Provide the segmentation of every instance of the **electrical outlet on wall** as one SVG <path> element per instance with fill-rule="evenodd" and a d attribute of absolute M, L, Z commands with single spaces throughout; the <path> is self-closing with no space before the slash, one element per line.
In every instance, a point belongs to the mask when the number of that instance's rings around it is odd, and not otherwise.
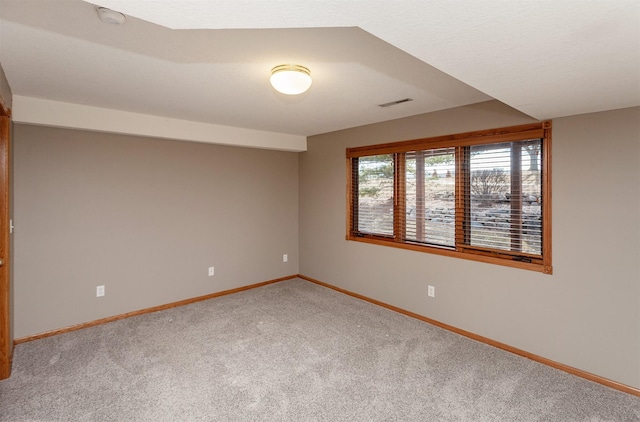
<path fill-rule="evenodd" d="M 213 266 L 212 266 L 208 268 L 208 276 L 210 277 L 215 275 L 215 271 Z"/>
<path fill-rule="evenodd" d="M 288 262 L 288 256 L 287 254 L 283 254 L 283 262 Z"/>
<path fill-rule="evenodd" d="M 103 297 L 105 294 L 105 287 L 104 285 L 100 285 L 96 287 L 96 297 Z"/>
<path fill-rule="evenodd" d="M 435 287 L 431 285 L 428 285 L 428 296 L 431 297 L 435 297 Z"/>

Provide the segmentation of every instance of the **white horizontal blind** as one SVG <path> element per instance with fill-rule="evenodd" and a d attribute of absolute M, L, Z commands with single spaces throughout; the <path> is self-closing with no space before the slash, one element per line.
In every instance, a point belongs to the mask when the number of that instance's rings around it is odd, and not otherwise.
<path fill-rule="evenodd" d="M 394 163 L 392 154 L 369 156 L 356 158 L 357 167 L 353 169 L 357 174 L 357 183 L 353 184 L 354 188 L 353 197 L 358 206 L 354 210 L 355 227 L 359 233 L 389 236 L 394 236 Z"/>
<path fill-rule="evenodd" d="M 406 152 L 406 187 L 405 210 L 406 214 L 405 223 L 405 240 L 409 241 L 442 246 L 455 246 L 455 148 L 442 148 L 436 149 Z"/>
<path fill-rule="evenodd" d="M 469 187 L 470 197 L 466 198 L 470 212 L 469 231 L 469 244 L 473 246 L 534 255 L 542 255 L 542 196 L 541 185 L 542 181 L 541 160 L 542 139 L 495 144 L 471 146 L 469 152 Z"/>

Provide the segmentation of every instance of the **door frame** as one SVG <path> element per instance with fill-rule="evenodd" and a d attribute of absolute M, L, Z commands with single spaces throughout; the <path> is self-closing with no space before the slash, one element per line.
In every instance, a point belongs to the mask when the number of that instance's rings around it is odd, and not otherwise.
<path fill-rule="evenodd" d="M 10 249 L 10 145 L 11 119 L 11 111 L 0 95 L 0 259 L 4 262 L 0 267 L 0 379 L 8 378 L 11 374 L 14 345 L 11 320 L 12 320 L 11 280 L 10 273 L 11 262 Z"/>

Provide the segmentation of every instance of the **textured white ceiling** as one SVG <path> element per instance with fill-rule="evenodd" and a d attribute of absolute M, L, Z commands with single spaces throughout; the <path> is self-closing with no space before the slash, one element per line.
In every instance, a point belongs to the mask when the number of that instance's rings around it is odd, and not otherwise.
<path fill-rule="evenodd" d="M 511 1 L 485 0 L 364 1 L 358 0 L 239 0 L 227 1 L 189 0 L 94 0 L 99 4 L 129 15 L 124 26 L 105 25 L 98 20 L 93 5 L 79 0 L 0 0 L 0 59 L 14 94 L 203 122 L 302 135 L 310 135 L 488 100 L 494 98 L 536 118 L 541 119 L 640 105 L 640 3 L 636 0 L 517 0 Z M 311 91 L 294 99 L 276 93 L 268 85 L 269 69 L 287 61 L 310 67 L 314 81 Z M 413 101 L 383 110 L 375 105 L 408 97 Z"/>

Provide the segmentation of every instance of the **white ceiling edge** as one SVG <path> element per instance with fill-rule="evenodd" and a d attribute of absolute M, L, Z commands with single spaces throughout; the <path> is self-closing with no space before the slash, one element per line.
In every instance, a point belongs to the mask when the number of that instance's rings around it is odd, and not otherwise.
<path fill-rule="evenodd" d="M 131 135 L 232 146 L 296 152 L 307 151 L 307 140 L 305 136 L 263 131 L 175 119 L 84 105 L 68 103 L 18 95 L 13 95 L 12 120 L 17 123 L 40 125 Z"/>

